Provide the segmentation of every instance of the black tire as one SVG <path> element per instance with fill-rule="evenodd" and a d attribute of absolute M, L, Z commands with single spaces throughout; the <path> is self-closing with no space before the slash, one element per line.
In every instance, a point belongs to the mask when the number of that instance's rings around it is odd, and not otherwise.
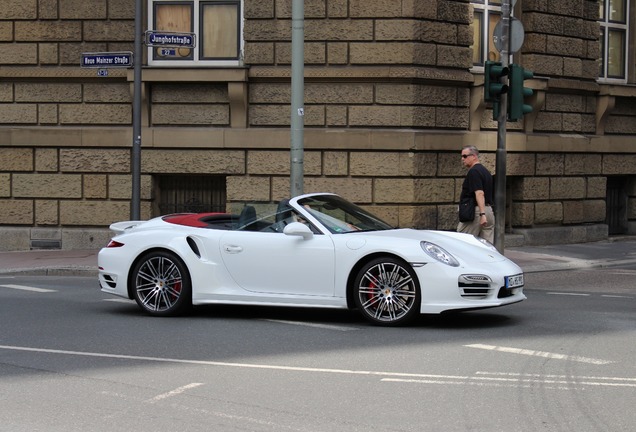
<path fill-rule="evenodd" d="M 190 276 L 184 263 L 177 255 L 168 251 L 154 251 L 146 254 L 139 260 L 132 271 L 130 280 L 133 288 L 134 299 L 143 310 L 153 316 L 173 316 L 182 314 L 191 308 L 191 296 L 192 286 Z"/>
<path fill-rule="evenodd" d="M 356 305 L 364 317 L 372 323 L 377 325 L 392 326 L 402 325 L 413 319 L 419 312 L 421 297 L 419 282 L 413 269 L 404 261 L 391 257 L 380 257 L 369 262 L 361 268 L 354 282 L 354 297 Z"/>

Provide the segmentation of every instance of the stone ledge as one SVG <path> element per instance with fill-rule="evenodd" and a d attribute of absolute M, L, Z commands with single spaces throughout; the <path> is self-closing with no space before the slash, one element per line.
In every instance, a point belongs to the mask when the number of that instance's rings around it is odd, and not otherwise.
<path fill-rule="evenodd" d="M 524 237 L 524 241 L 523 245 L 528 246 L 542 245 L 563 244 L 584 243 L 604 240 L 608 240 L 608 226 L 605 224 L 592 224 L 590 225 L 565 226 L 538 228 L 514 229 L 512 234 L 519 234 Z"/>

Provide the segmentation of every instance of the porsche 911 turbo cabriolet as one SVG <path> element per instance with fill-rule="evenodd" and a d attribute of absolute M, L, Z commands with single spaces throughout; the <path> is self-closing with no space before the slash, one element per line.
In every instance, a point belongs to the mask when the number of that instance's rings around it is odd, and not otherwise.
<path fill-rule="evenodd" d="M 395 228 L 358 206 L 333 193 L 306 194 L 275 204 L 245 205 L 240 214 L 214 213 L 171 214 L 146 221 L 126 221 L 112 224 L 110 229 L 117 234 L 98 254 L 99 282 L 103 292 L 135 300 L 141 309 L 154 316 L 181 315 L 194 305 L 229 304 L 358 309 L 370 323 L 384 325 L 402 325 L 420 314 L 434 314 L 450 311 L 492 308 L 520 302 L 526 298 L 523 293 L 524 275 L 521 268 L 501 254 L 489 243 L 471 235 L 447 231 L 404 229 Z"/>

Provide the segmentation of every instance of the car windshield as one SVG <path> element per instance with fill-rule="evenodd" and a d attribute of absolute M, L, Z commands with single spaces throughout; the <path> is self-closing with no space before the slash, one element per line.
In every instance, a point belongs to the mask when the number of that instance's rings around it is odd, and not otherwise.
<path fill-rule="evenodd" d="M 394 229 L 395 228 L 370 213 L 338 196 L 332 195 L 323 195 L 304 198 L 299 200 L 298 204 L 303 207 L 314 217 L 324 225 L 331 233 L 336 234 L 363 231 L 373 231 Z"/>

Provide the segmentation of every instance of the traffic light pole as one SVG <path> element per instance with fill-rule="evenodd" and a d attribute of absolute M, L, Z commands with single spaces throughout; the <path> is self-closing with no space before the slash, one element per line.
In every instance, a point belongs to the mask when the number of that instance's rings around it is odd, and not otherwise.
<path fill-rule="evenodd" d="M 502 255 L 504 251 L 505 235 L 506 195 L 506 126 L 508 105 L 507 102 L 507 94 L 503 93 L 500 97 L 497 121 L 498 125 L 497 140 L 495 183 L 495 234 L 494 239 L 496 248 Z M 501 20 L 502 30 L 502 48 L 500 54 L 501 63 L 503 67 L 509 67 L 510 33 L 510 0 L 502 0 L 502 16 Z M 503 76 L 502 80 L 507 79 Z"/>

